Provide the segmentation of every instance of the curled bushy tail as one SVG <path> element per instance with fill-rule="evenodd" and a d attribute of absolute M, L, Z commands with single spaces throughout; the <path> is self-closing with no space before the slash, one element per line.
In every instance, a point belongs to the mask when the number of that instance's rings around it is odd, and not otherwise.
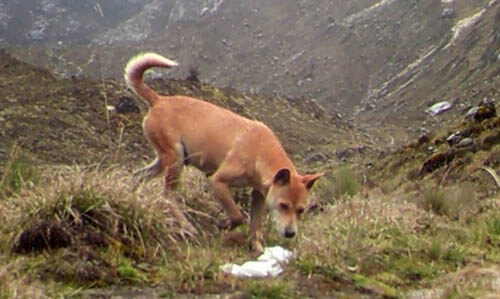
<path fill-rule="evenodd" d="M 135 94 L 145 101 L 150 105 L 153 105 L 155 101 L 159 98 L 159 95 L 143 82 L 143 75 L 146 70 L 153 67 L 159 67 L 170 68 L 178 65 L 177 62 L 168 59 L 158 54 L 149 52 L 140 54 L 130 59 L 125 68 L 124 78 L 128 87 L 133 90 Z"/>

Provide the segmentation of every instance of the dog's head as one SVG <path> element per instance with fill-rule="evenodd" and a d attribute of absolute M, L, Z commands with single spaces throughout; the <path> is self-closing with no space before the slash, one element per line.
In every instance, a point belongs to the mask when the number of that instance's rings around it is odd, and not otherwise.
<path fill-rule="evenodd" d="M 280 234 L 287 238 L 291 238 L 295 236 L 298 230 L 298 221 L 301 215 L 306 209 L 308 205 L 308 192 L 312 187 L 317 179 L 323 175 L 323 173 L 304 175 L 292 174 L 289 169 L 284 168 L 278 171 L 275 175 L 271 186 L 267 195 L 266 201 L 271 213 L 277 229 Z"/>

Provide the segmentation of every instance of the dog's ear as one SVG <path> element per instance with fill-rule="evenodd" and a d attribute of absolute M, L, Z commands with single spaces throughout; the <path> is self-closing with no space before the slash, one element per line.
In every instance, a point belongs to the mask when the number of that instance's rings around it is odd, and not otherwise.
<path fill-rule="evenodd" d="M 289 184 L 290 182 L 290 170 L 285 168 L 283 168 L 278 171 L 274 177 L 273 184 L 275 184 L 279 186 L 285 186 Z"/>
<path fill-rule="evenodd" d="M 312 188 L 314 184 L 317 179 L 324 175 L 324 173 L 317 173 L 315 174 L 311 174 L 305 175 L 302 177 L 302 181 L 308 190 Z"/>

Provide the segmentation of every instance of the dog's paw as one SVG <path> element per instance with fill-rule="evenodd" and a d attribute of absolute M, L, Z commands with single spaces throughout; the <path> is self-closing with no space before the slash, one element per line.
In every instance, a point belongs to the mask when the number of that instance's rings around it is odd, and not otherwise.
<path fill-rule="evenodd" d="M 231 228 L 231 220 L 229 219 L 223 219 L 225 220 L 221 220 L 218 224 L 219 229 L 222 230 L 230 230 Z"/>
<path fill-rule="evenodd" d="M 247 244 L 247 240 L 244 233 L 236 231 L 232 231 L 225 233 L 223 238 L 224 244 L 224 245 L 228 246 L 232 246 L 245 248 Z"/>
<path fill-rule="evenodd" d="M 243 223 L 243 218 L 240 218 L 236 219 L 225 219 L 220 221 L 218 225 L 219 229 L 224 230 L 232 230 L 237 227 Z"/>
<path fill-rule="evenodd" d="M 249 247 L 251 254 L 257 256 L 263 253 L 264 252 L 264 248 L 261 242 L 256 240 L 250 240 L 249 245 Z"/>

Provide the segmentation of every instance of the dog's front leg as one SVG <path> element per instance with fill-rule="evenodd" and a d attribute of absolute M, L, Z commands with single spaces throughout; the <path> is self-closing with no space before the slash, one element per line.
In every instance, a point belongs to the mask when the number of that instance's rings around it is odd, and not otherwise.
<path fill-rule="evenodd" d="M 229 218 L 226 220 L 220 223 L 219 227 L 223 229 L 233 229 L 243 223 L 243 216 L 240 210 L 232 198 L 231 192 L 228 186 L 225 182 L 221 181 L 221 176 L 215 174 L 211 179 L 211 183 L 217 197 L 221 203 L 225 212 Z"/>
<path fill-rule="evenodd" d="M 252 251 L 259 253 L 263 252 L 264 250 L 262 243 L 263 238 L 261 229 L 262 223 L 265 213 L 265 199 L 263 195 L 258 191 L 254 189 L 252 192 L 251 210 L 250 227 L 250 233 L 249 244 Z"/>

